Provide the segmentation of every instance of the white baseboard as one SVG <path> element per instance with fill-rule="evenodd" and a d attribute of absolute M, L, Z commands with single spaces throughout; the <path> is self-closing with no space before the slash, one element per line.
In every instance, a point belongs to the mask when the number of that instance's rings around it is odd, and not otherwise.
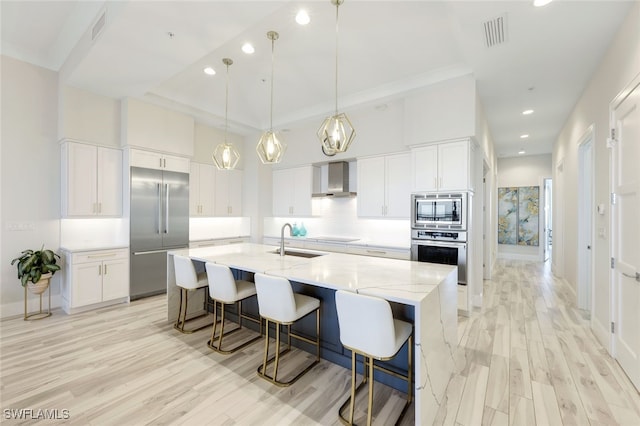
<path fill-rule="evenodd" d="M 7 319 L 15 317 L 24 317 L 24 300 L 19 302 L 5 303 L 0 306 L 0 319 Z M 38 297 L 30 296 L 28 302 L 29 314 L 38 310 Z M 51 310 L 53 310 L 61 307 L 61 298 L 59 294 L 51 295 Z M 48 295 L 43 295 L 43 310 L 47 310 L 48 299 Z"/>

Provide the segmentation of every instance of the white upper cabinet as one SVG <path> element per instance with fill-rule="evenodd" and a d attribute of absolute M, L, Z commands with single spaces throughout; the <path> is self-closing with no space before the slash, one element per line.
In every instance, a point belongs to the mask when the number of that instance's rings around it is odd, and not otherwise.
<path fill-rule="evenodd" d="M 189 188 L 189 209 L 191 217 L 204 216 L 214 216 L 214 211 L 215 183 L 216 178 L 215 171 L 215 166 L 206 164 L 195 163 L 191 163 L 190 169 Z"/>
<path fill-rule="evenodd" d="M 412 154 L 413 191 L 461 191 L 471 189 L 469 181 L 469 140 L 449 142 L 430 145 L 413 149 Z"/>
<path fill-rule="evenodd" d="M 319 172 L 319 168 L 312 166 L 305 166 L 303 167 L 293 168 L 273 171 L 273 215 L 277 217 L 284 216 L 312 216 L 312 194 L 314 191 L 314 180 L 318 180 Z"/>
<path fill-rule="evenodd" d="M 61 147 L 62 205 L 62 216 L 66 217 L 79 216 L 107 216 L 116 217 L 122 215 L 122 196 L 123 192 L 122 163 L 122 150 L 72 142 L 64 142 Z"/>
<path fill-rule="evenodd" d="M 241 216 L 242 212 L 242 186 L 243 172 L 239 170 L 216 170 L 215 171 L 215 216 Z"/>
<path fill-rule="evenodd" d="M 407 153 L 358 160 L 358 192 L 357 205 L 359 217 L 410 218 L 411 171 L 411 155 Z"/>
<path fill-rule="evenodd" d="M 218 170 L 214 165 L 198 163 L 191 163 L 190 182 L 190 217 L 236 216 L 241 216 L 242 212 L 242 186 L 243 172 L 239 170 Z"/>
<path fill-rule="evenodd" d="M 174 156 L 156 152 L 136 149 L 129 149 L 129 162 L 130 166 L 141 167 L 145 168 L 190 173 L 190 162 L 189 158 Z"/>

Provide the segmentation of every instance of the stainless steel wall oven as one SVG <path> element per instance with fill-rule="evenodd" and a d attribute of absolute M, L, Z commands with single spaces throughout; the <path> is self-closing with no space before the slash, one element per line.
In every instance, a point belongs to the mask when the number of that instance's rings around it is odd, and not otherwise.
<path fill-rule="evenodd" d="M 412 195 L 412 232 L 411 259 L 415 261 L 453 265 L 458 267 L 458 283 L 463 285 L 467 283 L 466 271 L 467 257 L 467 209 L 468 193 L 460 193 L 442 194 L 438 193 L 421 193 Z"/>

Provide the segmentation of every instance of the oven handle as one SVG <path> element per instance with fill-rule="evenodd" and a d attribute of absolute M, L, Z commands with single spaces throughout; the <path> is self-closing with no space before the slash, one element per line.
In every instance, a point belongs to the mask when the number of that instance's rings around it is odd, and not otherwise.
<path fill-rule="evenodd" d="M 463 247 L 466 249 L 467 242 L 437 241 L 439 240 L 412 240 L 412 245 L 421 246 L 434 246 L 443 247 L 458 248 Z"/>

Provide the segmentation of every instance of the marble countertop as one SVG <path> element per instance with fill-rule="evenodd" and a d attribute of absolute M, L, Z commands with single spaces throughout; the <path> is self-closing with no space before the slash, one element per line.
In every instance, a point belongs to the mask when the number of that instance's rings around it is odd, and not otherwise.
<path fill-rule="evenodd" d="M 288 278 L 289 280 L 333 289 L 347 289 L 361 293 L 379 296 L 391 301 L 408 304 L 418 304 L 452 273 L 457 274 L 457 268 L 453 266 L 383 258 L 289 248 L 288 250 L 324 254 L 316 257 L 308 258 L 288 255 L 280 256 L 275 251 L 275 246 L 248 243 L 178 250 L 170 253 L 188 256 L 194 260 L 211 261 L 250 272 L 259 272 Z"/>
<path fill-rule="evenodd" d="M 113 245 L 92 245 L 64 246 L 60 247 L 60 251 L 65 251 L 71 253 L 94 251 L 110 250 L 119 249 L 127 249 L 130 247 L 125 244 L 115 244 Z"/>
<path fill-rule="evenodd" d="M 297 237 L 285 236 L 285 240 L 290 241 L 307 241 L 324 243 L 337 244 L 359 247 L 371 247 L 391 249 L 402 250 L 410 250 L 410 240 L 406 245 L 401 243 L 395 243 L 383 242 L 370 239 L 361 239 L 354 237 L 349 241 L 338 241 L 332 237 L 313 236 Z M 279 240 L 280 236 L 265 235 L 265 238 L 275 238 Z"/>

